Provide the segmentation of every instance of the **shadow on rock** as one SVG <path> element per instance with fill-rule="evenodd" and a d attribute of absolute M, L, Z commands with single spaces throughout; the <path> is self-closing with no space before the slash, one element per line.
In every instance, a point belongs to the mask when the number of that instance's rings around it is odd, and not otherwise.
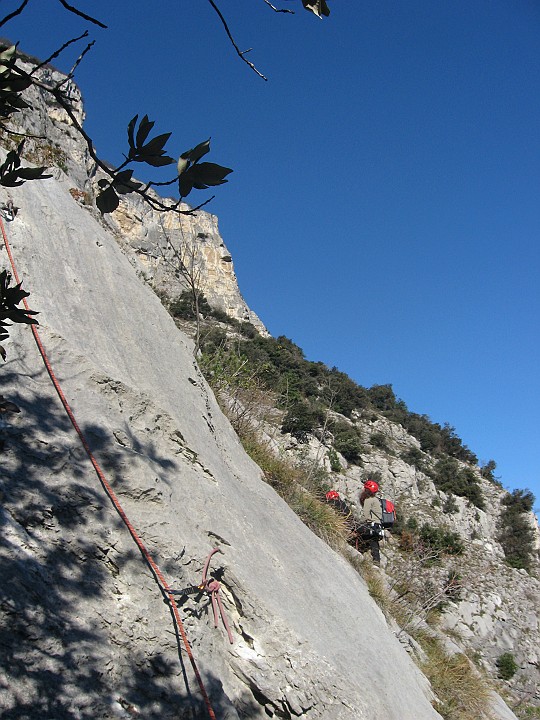
<path fill-rule="evenodd" d="M 36 396 L 31 400 L 11 392 L 10 397 L 22 410 L 15 417 L 4 419 L 0 431 L 4 446 L 1 459 L 0 562 L 0 711 L 5 720 L 40 718 L 44 720 L 77 720 L 142 716 L 148 720 L 208 717 L 197 686 L 193 687 L 191 668 L 183 667 L 182 653 L 165 655 L 156 650 L 160 638 L 146 648 L 140 637 L 133 640 L 129 626 L 118 633 L 118 623 L 123 621 L 121 609 L 109 613 L 121 594 L 117 581 L 124 563 L 141 560 L 137 549 L 122 551 L 122 556 L 111 554 L 112 535 L 126 532 L 98 483 L 95 473 L 56 397 Z M 208 676 L 212 703 L 220 708 L 219 717 L 256 717 L 260 711 L 251 696 L 239 701 L 240 715 L 224 692 L 220 680 Z M 107 435 L 93 428 L 92 439 L 100 453 L 108 450 Z M 118 473 L 126 471 L 126 457 L 116 463 L 114 451 L 109 453 L 109 468 Z M 160 460 L 150 452 L 152 463 Z M 145 452 L 140 442 L 136 451 Z"/>

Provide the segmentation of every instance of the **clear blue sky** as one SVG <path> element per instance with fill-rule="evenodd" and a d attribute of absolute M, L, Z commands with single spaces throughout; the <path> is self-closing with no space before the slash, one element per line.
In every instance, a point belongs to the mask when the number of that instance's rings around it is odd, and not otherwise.
<path fill-rule="evenodd" d="M 223 238 L 231 251 L 242 292 L 274 336 L 285 334 L 304 349 L 307 358 L 340 368 L 362 385 L 390 383 L 410 409 L 451 425 L 482 462 L 493 458 L 505 487 L 530 487 L 540 504 L 540 415 L 539 326 L 540 294 L 540 3 L 536 0 L 412 0 L 401 2 L 329 0 L 332 15 L 322 21 L 302 10 L 300 0 L 275 0 L 278 6 L 297 10 L 295 15 L 276 14 L 260 0 L 219 3 L 238 45 L 270 80 L 263 82 L 236 56 L 216 15 L 206 0 L 147 2 L 140 0 L 73 0 L 73 4 L 109 24 L 109 30 L 89 29 L 97 41 L 76 75 L 86 101 L 87 126 L 102 157 L 119 164 L 125 145 L 125 127 L 132 116 L 148 114 L 159 132 L 173 131 L 169 150 L 174 156 L 212 135 L 211 160 L 235 168 L 228 184 L 218 189 L 209 210 L 218 215 Z M 41 2 L 1 30 L 28 51 L 43 58 L 87 26 L 53 1 Z M 69 52 L 55 64 L 67 71 L 74 56 Z M 14 0 L 2 12 L 21 4 Z"/>

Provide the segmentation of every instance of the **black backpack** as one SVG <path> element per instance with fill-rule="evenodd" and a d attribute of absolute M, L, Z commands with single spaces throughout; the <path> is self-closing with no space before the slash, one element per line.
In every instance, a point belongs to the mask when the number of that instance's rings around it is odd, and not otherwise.
<path fill-rule="evenodd" d="M 395 506 L 392 501 L 384 498 L 380 498 L 381 507 L 382 515 L 381 524 L 383 528 L 392 528 L 395 522 L 396 518 Z"/>

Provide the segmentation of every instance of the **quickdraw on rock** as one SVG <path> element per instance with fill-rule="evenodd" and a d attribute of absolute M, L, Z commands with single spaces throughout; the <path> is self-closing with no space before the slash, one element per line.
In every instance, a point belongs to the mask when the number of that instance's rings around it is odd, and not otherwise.
<path fill-rule="evenodd" d="M 17 213 L 18 208 L 14 207 L 12 200 L 8 200 L 7 202 L 0 205 L 0 215 L 6 220 L 10 222 L 13 221 Z"/>
<path fill-rule="evenodd" d="M 233 637 L 225 614 L 220 592 L 221 585 L 214 577 L 207 578 L 210 561 L 213 555 L 218 552 L 223 552 L 218 548 L 214 548 L 209 554 L 206 560 L 203 570 L 201 583 L 198 585 L 192 585 L 180 590 L 169 589 L 169 594 L 183 596 L 200 593 L 207 593 L 211 598 L 214 621 L 214 627 L 218 628 L 218 610 L 225 628 L 227 632 L 230 643 L 233 644 Z"/>

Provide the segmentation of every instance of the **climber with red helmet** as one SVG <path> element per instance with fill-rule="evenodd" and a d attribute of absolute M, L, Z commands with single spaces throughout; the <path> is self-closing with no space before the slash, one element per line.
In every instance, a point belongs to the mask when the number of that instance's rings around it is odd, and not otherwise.
<path fill-rule="evenodd" d="M 350 537 L 352 541 L 356 536 L 356 526 L 352 512 L 352 511 L 348 503 L 343 499 L 341 497 L 338 491 L 334 490 L 330 490 L 325 494 L 326 502 L 331 506 L 339 513 L 345 517 L 347 527 L 350 531 Z"/>
<path fill-rule="evenodd" d="M 364 482 L 364 487 L 359 496 L 359 502 L 361 507 L 360 522 L 357 533 L 358 541 L 358 549 L 362 552 L 370 549 L 374 564 L 380 566 L 380 554 L 379 541 L 383 538 L 382 523 L 382 510 L 380 500 L 375 496 L 379 490 L 379 485 L 373 480 L 369 479 Z"/>
<path fill-rule="evenodd" d="M 375 494 L 378 492 L 379 488 L 378 484 L 374 481 L 369 479 L 364 483 L 364 488 L 370 492 L 370 493 Z"/>

